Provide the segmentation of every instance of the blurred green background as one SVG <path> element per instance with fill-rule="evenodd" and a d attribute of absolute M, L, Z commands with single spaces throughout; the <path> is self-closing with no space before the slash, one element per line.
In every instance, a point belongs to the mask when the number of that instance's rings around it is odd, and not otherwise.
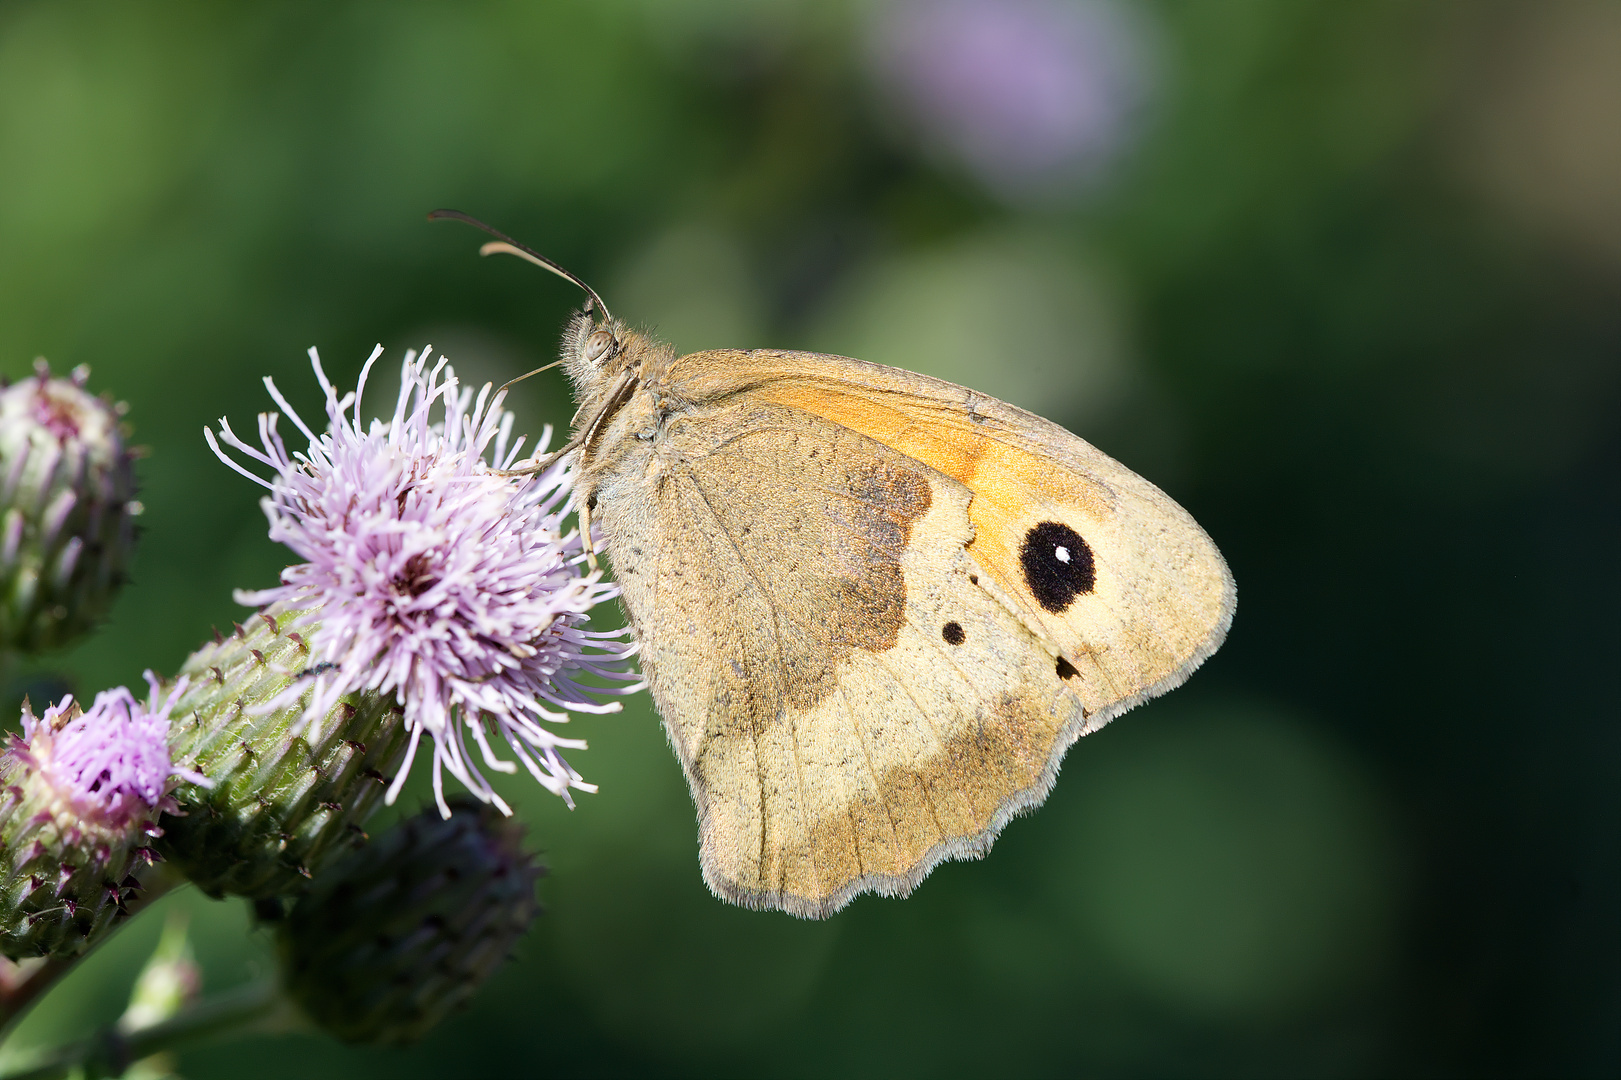
<path fill-rule="evenodd" d="M 690 798 L 648 702 L 574 725 L 592 744 L 573 763 L 602 788 L 572 812 L 519 777 L 503 786 L 552 866 L 542 921 L 473 1008 L 409 1051 L 352 1050 L 314 1036 L 203 1045 L 178 1058 L 188 1077 L 642 1074 L 813 1075 L 1615 1075 L 1621 1068 L 1621 750 L 1617 739 L 1621 524 L 1621 6 L 1613 3 L 1070 3 L 1065 0 L 283 4 L 13 3 L 0 7 L 0 372 L 18 378 L 39 354 L 131 404 L 147 515 L 134 578 L 102 632 L 7 678 L 7 705 L 62 681 L 81 694 L 175 668 L 215 625 L 243 617 L 230 590 L 270 584 L 288 556 L 267 541 L 255 490 L 213 459 L 200 431 L 221 414 L 250 431 L 268 373 L 309 416 L 320 403 L 303 351 L 315 344 L 341 384 L 380 340 L 394 357 L 431 342 L 477 382 L 544 364 L 577 294 L 514 260 L 478 260 L 479 234 L 422 215 L 449 205 L 488 219 L 591 280 L 618 315 L 654 326 L 679 347 L 770 346 L 842 352 L 963 381 L 1056 418 L 1166 488 L 1206 526 L 1232 563 L 1242 598 L 1229 643 L 1186 687 L 1077 745 L 1046 808 L 1012 824 L 984 862 L 940 867 L 908 901 L 865 898 L 820 925 L 723 906 L 700 883 Z M 30 1016 L 16 1044 L 54 1043 L 114 1017 L 162 919 L 148 915 L 125 932 Z M 213 989 L 269 970 L 268 940 L 241 905 L 181 894 Z M 522 428 L 568 419 L 567 391 L 552 372 L 514 398 Z"/>

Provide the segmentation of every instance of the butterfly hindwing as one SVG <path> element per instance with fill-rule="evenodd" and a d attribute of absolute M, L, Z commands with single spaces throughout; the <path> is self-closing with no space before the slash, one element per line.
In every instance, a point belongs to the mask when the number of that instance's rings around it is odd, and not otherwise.
<path fill-rule="evenodd" d="M 857 432 L 793 408 L 743 398 L 688 409 L 666 421 L 658 452 L 637 439 L 602 477 L 599 516 L 630 615 L 643 642 L 643 668 L 698 805 L 704 874 L 716 892 L 738 903 L 821 917 L 864 890 L 904 895 L 941 859 L 981 854 L 1010 815 L 1046 797 L 1061 753 L 1084 726 L 1081 702 L 1035 631 L 989 589 L 968 549 L 970 493 L 960 483 Z M 624 514 L 620 508 L 646 505 L 652 513 Z"/>

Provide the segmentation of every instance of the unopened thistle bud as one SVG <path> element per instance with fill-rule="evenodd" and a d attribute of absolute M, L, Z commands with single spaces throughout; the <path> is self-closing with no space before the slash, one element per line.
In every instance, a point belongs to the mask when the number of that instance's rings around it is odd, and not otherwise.
<path fill-rule="evenodd" d="M 397 1043 L 414 1041 L 459 1007 L 504 963 L 539 911 L 534 885 L 544 870 L 521 846 L 522 827 L 490 808 L 458 797 L 448 820 L 432 809 L 406 820 L 321 872 L 278 928 L 285 990 L 313 1021 L 333 1035 L 350 1042 Z"/>
<path fill-rule="evenodd" d="M 0 649 L 34 652 L 66 644 L 104 618 L 125 578 L 135 539 L 134 517 L 141 511 L 134 495 L 133 460 L 120 432 L 121 409 L 85 391 L 88 368 L 77 367 L 70 378 L 52 378 L 44 361 L 36 362 L 36 375 L 0 390 Z"/>
<path fill-rule="evenodd" d="M 191 684 L 176 705 L 171 747 L 175 758 L 208 779 L 212 786 L 183 785 L 175 792 L 183 816 L 167 818 L 158 850 L 208 894 L 268 899 L 300 890 L 323 861 L 365 836 L 361 825 L 379 807 L 388 782 L 404 759 L 408 739 L 397 704 L 364 690 L 346 695 L 317 719 L 306 718 L 308 690 L 315 680 L 306 639 L 287 627 L 298 614 L 272 609 L 256 614 L 229 636 L 194 653 L 180 673 Z"/>
<path fill-rule="evenodd" d="M 151 703 L 142 706 L 124 687 L 102 692 L 84 713 L 68 697 L 36 719 L 25 703 L 21 736 L 13 735 L 0 758 L 0 943 L 8 956 L 75 955 L 111 925 L 137 885 L 131 871 L 156 857 L 149 845 L 160 832 L 158 815 L 174 808 L 171 792 L 176 778 L 202 785 L 206 779 L 172 764 L 167 745 L 171 711 L 186 686 L 181 682 L 164 699 L 149 672 Z"/>

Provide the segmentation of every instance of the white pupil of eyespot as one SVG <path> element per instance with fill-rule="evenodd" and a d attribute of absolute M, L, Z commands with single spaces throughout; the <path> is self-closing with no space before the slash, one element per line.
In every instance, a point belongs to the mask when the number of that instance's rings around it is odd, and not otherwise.
<path fill-rule="evenodd" d="M 1055 557 L 1060 561 L 1067 564 L 1071 561 L 1070 553 L 1068 548 L 1063 546 L 1055 546 Z"/>

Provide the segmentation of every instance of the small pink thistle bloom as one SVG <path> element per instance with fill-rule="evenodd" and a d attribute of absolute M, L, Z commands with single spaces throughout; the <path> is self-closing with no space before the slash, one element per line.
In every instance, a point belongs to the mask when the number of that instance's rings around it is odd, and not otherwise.
<path fill-rule="evenodd" d="M 33 783 L 54 796 L 45 812 L 59 820 L 120 832 L 138 820 L 155 821 L 155 811 L 178 809 L 170 796 L 172 777 L 211 787 L 207 778 L 172 764 L 168 744 L 171 711 L 188 684 L 184 678 L 162 699 L 157 681 L 149 670 L 145 675 L 151 690 L 150 702 L 144 706 L 124 686 L 98 693 L 89 711 L 80 712 L 70 696 L 47 708 L 42 718 L 35 718 L 25 701 L 22 718 L 22 736 L 11 735 L 7 754 L 27 770 Z"/>
<path fill-rule="evenodd" d="M 584 741 L 561 738 L 546 725 L 568 722 L 568 710 L 607 714 L 622 707 L 590 696 L 629 694 L 643 685 L 627 663 L 635 651 L 624 630 L 594 633 L 583 628 L 590 608 L 618 594 L 597 572 L 583 574 L 584 547 L 577 531 L 561 532 L 573 475 L 562 463 L 538 476 L 501 476 L 517 462 L 524 440 L 510 441 L 513 418 L 490 387 L 463 390 L 442 356 L 429 368 L 429 351 L 407 353 L 393 417 L 362 423 L 359 400 L 380 345 L 365 364 L 356 391 L 339 396 L 311 348 L 312 367 L 325 395 L 329 426 L 318 436 L 293 410 L 268 377 L 264 382 L 275 403 L 309 441 L 308 450 L 290 454 L 277 430 L 277 413 L 259 414 L 260 449 L 246 444 L 220 419 L 219 439 L 205 429 L 209 443 L 224 463 L 270 490 L 262 501 L 272 537 L 308 561 L 283 570 L 279 588 L 235 594 L 239 603 L 302 610 L 296 625 L 310 626 L 312 692 L 304 710 L 305 722 L 318 721 L 347 693 L 364 690 L 392 696 L 402 705 L 411 740 L 408 755 L 386 796 L 396 799 L 424 732 L 434 739 L 433 792 L 447 818 L 441 771 L 446 769 L 478 797 L 510 813 L 472 758 L 470 737 L 485 769 L 515 773 L 515 763 L 496 757 L 489 736 L 492 728 L 540 784 L 572 805 L 569 789 L 596 791 L 562 758 L 562 749 L 585 749 Z M 223 452 L 222 443 L 275 472 L 269 481 L 258 477 Z M 297 679 L 265 709 L 284 707 L 310 687 L 309 679 Z M 607 688 L 579 684 L 581 674 L 629 685 Z"/>

